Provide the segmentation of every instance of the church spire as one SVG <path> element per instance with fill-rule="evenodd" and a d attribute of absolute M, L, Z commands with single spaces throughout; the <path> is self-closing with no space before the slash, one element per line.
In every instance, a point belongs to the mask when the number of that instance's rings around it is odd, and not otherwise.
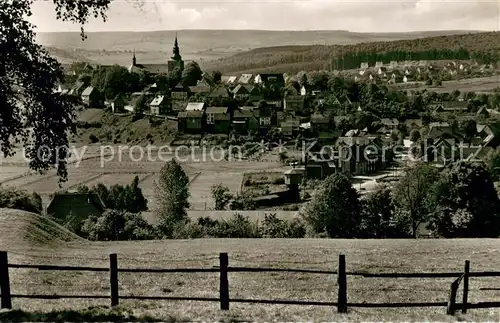
<path fill-rule="evenodd" d="M 180 50 L 178 44 L 177 34 L 176 32 L 175 38 L 173 50 L 173 53 L 172 60 L 177 61 L 181 61 L 182 59 L 181 55 L 180 54 Z"/>
<path fill-rule="evenodd" d="M 133 51 L 133 66 L 134 66 L 138 65 L 135 63 L 137 63 L 135 53 L 135 48 Z"/>

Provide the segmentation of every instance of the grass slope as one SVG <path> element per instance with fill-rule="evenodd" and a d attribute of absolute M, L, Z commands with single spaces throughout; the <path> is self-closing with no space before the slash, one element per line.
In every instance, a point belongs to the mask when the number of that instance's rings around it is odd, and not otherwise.
<path fill-rule="evenodd" d="M 99 122 L 103 125 L 96 128 L 78 129 L 77 135 L 72 138 L 75 143 L 89 144 L 89 138 L 92 134 L 98 138 L 100 143 L 132 144 L 149 143 L 170 143 L 175 136 L 177 129 L 177 122 L 169 120 L 162 121 L 157 124 L 152 124 L 147 117 L 134 121 L 132 115 L 117 115 L 97 109 L 87 109 L 79 112 L 78 121 L 85 122 Z"/>
<path fill-rule="evenodd" d="M 330 58 L 340 56 L 344 53 L 366 52 L 407 51 L 419 52 L 434 49 L 440 50 L 445 49 L 455 49 L 464 48 L 470 51 L 500 50 L 500 32 L 484 32 L 482 33 L 471 33 L 455 35 L 445 35 L 411 39 L 366 41 L 344 45 L 323 45 L 279 46 L 260 48 L 240 53 L 211 62 L 205 63 L 204 68 L 208 70 L 218 69 L 224 73 L 243 73 L 248 72 L 253 73 L 274 71 L 281 72 L 290 72 L 294 73 L 303 70 L 317 70 L 330 68 Z"/>
<path fill-rule="evenodd" d="M 63 246 L 64 244 L 72 242 L 83 242 L 84 240 L 68 230 L 46 217 L 32 213 L 19 210 L 0 208 L 0 249 L 5 250 L 15 249 Z"/>
<path fill-rule="evenodd" d="M 364 42 L 397 40 L 398 39 L 412 39 L 440 35 L 451 35 L 466 32 L 462 31 L 442 31 L 399 33 L 358 33 L 338 30 L 314 31 L 277 31 L 255 30 L 182 30 L 177 32 L 181 49 L 181 53 L 185 59 L 193 59 L 201 62 L 217 59 L 243 51 L 261 47 L 289 45 L 338 44 L 350 44 Z M 82 42 L 79 32 L 37 33 L 37 41 L 46 47 L 52 55 L 56 57 L 63 63 L 69 63 L 76 60 L 87 60 L 95 63 L 112 64 L 130 64 L 134 48 L 139 62 L 148 63 L 165 63 L 170 55 L 176 31 L 154 31 L 152 32 L 102 32 L 88 33 L 88 38 Z"/>
<path fill-rule="evenodd" d="M 346 254 L 347 272 L 461 272 L 465 260 L 471 260 L 471 271 L 492 271 L 500 269 L 500 262 L 496 256 L 500 250 L 499 239 L 414 240 L 341 240 L 319 239 L 200 239 L 192 240 L 93 243 L 65 250 L 39 252 L 21 263 L 76 265 L 109 267 L 109 253 L 116 252 L 118 256 L 118 267 L 125 268 L 208 268 L 218 264 L 218 252 L 229 252 L 229 266 L 239 266 L 336 270 L 338 254 Z M 299 321 L 366 320 L 370 321 L 391 320 L 452 320 L 444 316 L 445 308 L 375 309 L 351 308 L 348 315 L 337 315 L 334 308 L 313 306 L 287 306 L 232 303 L 229 313 L 220 312 L 218 303 L 193 302 L 121 300 L 121 306 L 132 310 L 135 316 L 145 315 L 161 318 L 174 317 L 179 319 L 202 320 L 223 318 L 241 321 Z M 230 273 L 229 278 L 230 298 L 336 301 L 336 276 L 290 273 Z M 402 279 L 364 278 L 360 276 L 348 276 L 348 300 L 353 303 L 372 302 L 447 302 L 451 279 Z M 211 297 L 218 297 L 219 275 L 207 273 L 187 273 L 157 274 L 119 273 L 120 295 Z M 109 273 L 57 272 L 14 269 L 12 273 L 11 283 L 14 294 L 54 294 L 109 295 Z M 25 311 L 42 311 L 83 310 L 91 306 L 107 306 L 110 300 L 46 300 L 14 299 L 14 306 Z M 469 300 L 473 303 L 481 301 L 499 301 L 498 282 L 495 278 L 471 278 Z M 473 321 L 498 320 L 499 310 L 470 310 L 466 318 Z M 461 300 L 461 290 L 456 297 Z"/>

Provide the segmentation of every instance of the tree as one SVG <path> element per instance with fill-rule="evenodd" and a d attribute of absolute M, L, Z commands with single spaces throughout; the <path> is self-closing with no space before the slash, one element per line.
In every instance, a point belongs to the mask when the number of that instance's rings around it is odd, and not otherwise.
<path fill-rule="evenodd" d="M 217 84 L 221 82 L 222 74 L 220 71 L 213 71 L 212 74 L 212 78 L 214 82 L 215 83 Z"/>
<path fill-rule="evenodd" d="M 477 133 L 477 128 L 476 121 L 472 120 L 468 120 L 459 126 L 462 133 L 464 140 L 469 143 L 472 139 Z"/>
<path fill-rule="evenodd" d="M 91 216 L 83 222 L 82 228 L 82 232 L 89 240 L 106 241 L 135 240 L 142 240 L 151 239 L 153 236 L 153 228 L 138 214 L 131 213 L 121 210 L 107 210 L 100 216 Z"/>
<path fill-rule="evenodd" d="M 74 116 L 73 103 L 69 96 L 59 93 L 53 93 L 53 89 L 64 80 L 64 73 L 61 66 L 35 39 L 34 26 L 27 20 L 31 15 L 32 0 L 5 0 L 0 2 L 0 74 L 0 150 L 6 157 L 12 155 L 15 143 L 20 141 L 26 150 L 26 156 L 29 160 L 29 167 L 34 170 L 43 171 L 55 166 L 61 182 L 67 178 L 68 132 L 72 127 L 72 121 Z M 59 19 L 83 25 L 88 22 L 88 18 L 93 16 L 105 18 L 110 1 L 94 1 L 76 0 L 74 1 L 54 1 L 57 15 Z"/>
<path fill-rule="evenodd" d="M 430 200 L 434 212 L 430 222 L 430 227 L 439 235 L 447 237 L 497 237 L 500 233 L 500 202 L 490 174 L 484 165 L 460 161 L 450 165 L 442 172 L 439 180 L 434 186 Z"/>
<path fill-rule="evenodd" d="M 189 190 L 189 179 L 181 166 L 177 163 L 175 159 L 171 159 L 161 168 L 158 183 L 158 199 L 160 203 L 160 207 L 158 211 L 162 228 L 167 229 L 171 228 L 171 225 L 183 221 L 187 221 L 188 219 L 186 210 L 189 206 L 188 200 L 190 195 Z"/>
<path fill-rule="evenodd" d="M 390 187 L 386 185 L 380 185 L 366 195 L 362 200 L 362 206 L 361 229 L 362 233 L 367 237 L 382 238 L 391 238 L 404 236 L 398 222 L 395 217 L 395 208 Z"/>
<path fill-rule="evenodd" d="M 200 67 L 197 62 L 191 61 L 193 62 L 189 62 L 182 72 L 181 79 L 182 84 L 187 87 L 188 86 L 195 86 L 199 80 L 201 80 L 203 74 Z"/>
<path fill-rule="evenodd" d="M 492 177 L 493 181 L 497 181 L 500 180 L 500 148 L 497 148 L 497 149 L 489 151 L 485 159 L 485 163 L 488 170 Z"/>
<path fill-rule="evenodd" d="M 349 238 L 357 236 L 359 232 L 360 218 L 360 203 L 358 193 L 352 186 L 350 179 L 345 174 L 337 173 L 330 175 L 314 193 L 311 201 L 307 203 L 300 212 L 301 216 L 308 222 L 316 233 L 322 233 L 326 232 L 330 237 L 345 238 Z"/>
<path fill-rule="evenodd" d="M 399 181 L 395 186 L 395 196 L 394 200 L 399 212 L 402 221 L 406 223 L 409 230 L 414 238 L 417 236 L 417 230 L 420 224 L 426 222 L 429 218 L 429 205 L 427 201 L 429 190 L 438 177 L 438 172 L 433 166 L 423 163 L 419 163 L 415 165 L 408 167 Z"/>
<path fill-rule="evenodd" d="M 221 184 L 213 185 L 211 189 L 212 196 L 215 202 L 215 210 L 224 210 L 227 206 L 233 197 L 228 187 L 224 186 L 220 183 Z"/>
<path fill-rule="evenodd" d="M 112 209 L 130 212 L 131 213 L 138 213 L 149 210 L 147 206 L 148 202 L 142 193 L 142 189 L 138 186 L 139 182 L 138 176 L 136 176 L 130 185 L 113 185 L 108 188 L 103 183 L 99 183 L 95 186 L 91 188 L 84 186 L 80 186 L 77 190 L 81 193 L 93 193 L 98 195 L 103 202 L 107 209 Z"/>
<path fill-rule="evenodd" d="M 129 91 L 129 87 L 134 86 L 129 81 L 131 77 L 129 72 L 125 67 L 114 65 L 114 66 L 107 68 L 104 73 L 104 83 L 102 88 L 99 88 L 100 91 L 105 94 L 105 99 L 111 99 L 115 98 L 118 94 L 123 94 Z M 138 84 L 138 77 L 136 82 Z"/>
<path fill-rule="evenodd" d="M 419 141 L 421 137 L 420 131 L 417 129 L 413 129 L 410 133 L 410 141 L 414 142 L 414 143 Z"/>

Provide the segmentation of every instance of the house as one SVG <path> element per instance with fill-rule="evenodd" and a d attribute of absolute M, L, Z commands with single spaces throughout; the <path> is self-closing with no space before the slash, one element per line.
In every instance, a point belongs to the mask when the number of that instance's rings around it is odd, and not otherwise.
<path fill-rule="evenodd" d="M 85 83 L 81 81 L 77 81 L 73 86 L 67 94 L 79 97 L 80 97 L 85 89 L 86 89 L 86 87 Z"/>
<path fill-rule="evenodd" d="M 369 67 L 369 63 L 367 62 L 362 62 L 360 65 L 360 69 L 368 69 Z"/>
<path fill-rule="evenodd" d="M 381 61 L 377 61 L 375 64 L 375 68 L 379 68 L 384 66 L 384 63 Z"/>
<path fill-rule="evenodd" d="M 272 86 L 279 89 L 283 88 L 285 86 L 285 82 L 283 74 L 278 74 L 274 73 L 276 74 L 258 74 L 255 78 L 254 82 L 257 84 L 261 84 L 265 87 L 268 88 Z"/>
<path fill-rule="evenodd" d="M 403 78 L 401 74 L 398 70 L 394 70 L 391 74 L 388 83 L 391 84 L 401 83 L 403 80 Z"/>
<path fill-rule="evenodd" d="M 288 115 L 284 121 L 280 123 L 281 132 L 286 136 L 290 136 L 292 137 L 297 135 L 300 129 L 300 120 L 294 116 L 292 115 Z"/>
<path fill-rule="evenodd" d="M 242 74 L 238 80 L 238 83 L 244 85 L 252 84 L 253 82 L 253 74 Z"/>
<path fill-rule="evenodd" d="M 399 122 L 398 120 L 394 118 L 392 119 L 386 118 L 382 118 L 380 121 L 381 124 L 386 127 L 390 129 L 397 129 L 398 125 L 399 127 Z"/>
<path fill-rule="evenodd" d="M 188 102 L 184 110 L 187 111 L 204 111 L 205 107 L 205 104 L 202 102 Z"/>
<path fill-rule="evenodd" d="M 143 93 L 137 92 L 131 95 L 128 101 L 129 102 L 126 102 L 123 109 L 129 112 L 133 112 L 135 111 L 140 99 Z"/>
<path fill-rule="evenodd" d="M 284 111 L 289 112 L 294 111 L 292 112 L 302 111 L 304 110 L 305 102 L 305 97 L 301 95 L 292 95 L 286 94 L 284 97 L 283 103 Z"/>
<path fill-rule="evenodd" d="M 243 84 L 238 84 L 232 91 L 233 96 L 234 94 L 234 98 L 242 100 L 243 99 L 247 98 L 249 95 L 249 91 L 246 86 L 242 85 Z"/>
<path fill-rule="evenodd" d="M 257 86 L 252 86 L 249 90 L 249 98 L 248 96 L 249 101 L 254 102 L 258 102 L 262 100 L 264 100 L 264 94 L 261 88 Z"/>
<path fill-rule="evenodd" d="M 149 105 L 151 114 L 154 115 L 164 115 L 170 112 L 170 106 L 167 98 L 163 95 L 158 95 L 151 101 Z"/>
<path fill-rule="evenodd" d="M 220 85 L 222 86 L 217 86 L 217 87 L 213 89 L 209 95 L 210 98 L 229 98 L 230 96 L 228 89 L 224 86 Z"/>
<path fill-rule="evenodd" d="M 300 89 L 300 95 L 302 96 L 306 96 L 308 92 L 307 91 L 306 87 L 303 85 L 302 85 Z"/>
<path fill-rule="evenodd" d="M 377 68 L 377 74 L 381 76 L 382 77 L 386 77 L 386 74 L 388 71 L 387 67 L 381 66 Z"/>
<path fill-rule="evenodd" d="M 411 130 L 412 129 L 420 129 L 423 125 L 423 120 L 421 119 L 407 119 L 405 122 L 406 127 Z"/>
<path fill-rule="evenodd" d="M 384 169 L 389 161 L 384 159 L 383 147 L 381 141 L 376 137 L 370 137 L 365 135 L 361 135 L 356 137 L 339 137 L 336 142 L 338 149 L 338 153 L 337 170 L 352 175 L 364 175 L 374 173 L 379 170 Z"/>
<path fill-rule="evenodd" d="M 432 122 L 429 124 L 429 128 L 428 137 L 431 138 L 436 139 L 440 138 L 444 135 L 446 135 L 446 137 L 452 136 L 453 134 L 453 130 L 450 124 L 446 122 Z"/>
<path fill-rule="evenodd" d="M 332 125 L 332 121 L 330 117 L 324 114 L 319 113 L 315 113 L 310 116 L 311 132 L 316 135 L 321 132 L 329 131 L 333 128 Z"/>
<path fill-rule="evenodd" d="M 237 133 L 244 134 L 248 133 L 250 131 L 258 131 L 260 127 L 259 120 L 259 110 L 252 106 L 245 106 L 234 110 L 233 113 L 232 124 L 233 128 Z"/>
<path fill-rule="evenodd" d="M 178 121 L 178 131 L 181 133 L 188 133 L 197 134 L 202 133 L 203 129 L 204 119 L 205 115 L 203 110 L 186 110 L 178 113 L 177 117 Z"/>
<path fill-rule="evenodd" d="M 191 86 L 187 89 L 189 89 L 189 93 L 192 95 L 200 94 L 205 95 L 209 94 L 211 90 L 211 87 L 207 85 L 202 84 L 198 84 L 195 86 Z"/>
<path fill-rule="evenodd" d="M 179 82 L 179 84 L 171 89 L 171 99 L 174 100 L 183 101 L 187 100 L 188 96 L 188 90 L 182 86 Z"/>
<path fill-rule="evenodd" d="M 231 86 L 236 84 L 238 79 L 238 77 L 236 76 L 221 76 L 221 81 L 220 83 L 222 84 Z"/>
<path fill-rule="evenodd" d="M 70 90 L 69 88 L 68 90 L 68 87 L 61 83 L 54 89 L 54 93 L 68 94 Z"/>
<path fill-rule="evenodd" d="M 99 107 L 100 95 L 99 91 L 93 87 L 89 86 L 82 92 L 81 96 L 83 103 L 89 107 Z"/>
<path fill-rule="evenodd" d="M 211 75 L 205 72 L 203 72 L 201 80 L 200 79 L 197 83 L 197 85 L 202 85 L 211 87 L 215 86 L 216 83 Z"/>
<path fill-rule="evenodd" d="M 110 103 L 111 109 L 113 113 L 121 113 L 125 112 L 125 105 L 126 101 L 122 95 L 117 95 Z"/>
<path fill-rule="evenodd" d="M 229 133 L 231 125 L 230 115 L 227 107 L 209 107 L 205 109 L 206 119 L 206 131 L 210 133 Z"/>
<path fill-rule="evenodd" d="M 67 223 L 70 219 L 76 223 L 80 223 L 91 216 L 96 216 L 98 217 L 102 215 L 105 209 L 105 205 L 98 195 L 94 193 L 66 193 L 58 192 L 53 195 L 45 210 L 46 215 L 50 216 L 56 219 L 57 221 Z"/>
<path fill-rule="evenodd" d="M 469 112 L 469 102 L 467 101 L 443 101 L 443 102 L 432 104 L 430 108 L 433 109 L 434 113 L 447 113 L 460 114 L 464 114 Z"/>
<path fill-rule="evenodd" d="M 276 110 L 269 106 L 265 105 L 259 108 L 259 123 L 261 131 L 261 133 L 264 129 L 264 132 L 268 130 L 272 127 L 277 125 L 277 114 Z"/>

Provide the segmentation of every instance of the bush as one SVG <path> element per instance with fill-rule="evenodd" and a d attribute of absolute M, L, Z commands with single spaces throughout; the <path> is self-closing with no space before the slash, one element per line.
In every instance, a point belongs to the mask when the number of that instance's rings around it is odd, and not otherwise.
<path fill-rule="evenodd" d="M 91 135 L 90 133 L 89 138 L 90 143 L 95 143 L 99 142 L 99 140 L 96 135 L 92 134 Z"/>
<path fill-rule="evenodd" d="M 288 156 L 286 152 L 281 152 L 280 151 L 279 156 L 280 163 L 285 164 L 287 162 L 288 158 Z"/>
<path fill-rule="evenodd" d="M 13 188 L 2 188 L 0 185 L 0 208 L 8 208 L 22 210 L 39 214 L 41 214 L 43 210 L 41 197 L 36 193 L 30 194 L 26 191 Z"/>
<path fill-rule="evenodd" d="M 234 199 L 230 204 L 230 209 L 233 210 L 254 210 L 257 208 L 257 204 L 250 196 L 244 195 L 237 195 Z"/>
<path fill-rule="evenodd" d="M 240 213 L 235 213 L 232 218 L 226 221 L 225 220 L 219 221 L 216 227 L 216 232 L 217 238 L 258 238 L 262 237 L 259 226 L 255 222 L 251 222 L 248 216 L 241 215 Z"/>
<path fill-rule="evenodd" d="M 100 128 L 102 127 L 102 123 L 97 121 L 88 122 L 86 121 L 77 121 L 76 123 L 76 127 L 79 128 L 83 129 L 96 128 Z"/>
<path fill-rule="evenodd" d="M 140 240 L 153 239 L 155 236 L 153 228 L 144 220 L 140 214 L 116 210 L 106 210 L 100 217 L 92 216 L 85 220 L 82 227 L 82 232 L 89 240 L 104 241 Z"/>
<path fill-rule="evenodd" d="M 262 233 L 263 237 L 270 238 L 301 238 L 305 237 L 306 232 L 306 228 L 304 224 L 301 220 L 296 218 L 290 221 L 283 220 L 278 218 L 276 214 L 266 214 L 262 226 Z"/>
<path fill-rule="evenodd" d="M 285 179 L 281 177 L 279 178 L 277 178 L 273 180 L 273 184 L 276 185 L 284 185 L 285 183 Z"/>

